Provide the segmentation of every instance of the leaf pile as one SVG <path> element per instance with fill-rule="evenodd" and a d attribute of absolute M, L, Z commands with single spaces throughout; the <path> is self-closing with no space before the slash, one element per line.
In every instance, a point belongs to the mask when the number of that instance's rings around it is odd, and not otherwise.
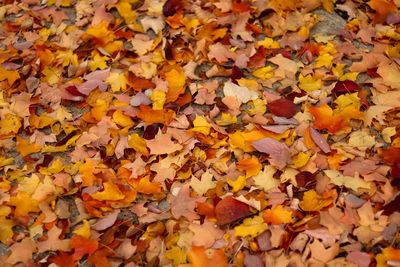
<path fill-rule="evenodd" d="M 400 144 L 400 2 L 396 0 L 285 0 L 215 0 L 211 1 L 145 0 L 32 0 L 6 1 L 0 7 L 0 261 L 4 267 L 22 264 L 29 266 L 188 266 L 360 266 L 398 266 L 400 262 L 399 226 Z"/>

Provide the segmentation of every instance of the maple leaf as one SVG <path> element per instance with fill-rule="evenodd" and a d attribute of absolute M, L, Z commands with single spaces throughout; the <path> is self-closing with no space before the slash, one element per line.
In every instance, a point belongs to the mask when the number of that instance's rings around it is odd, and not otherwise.
<path fill-rule="evenodd" d="M 47 235 L 48 239 L 37 243 L 39 252 L 51 251 L 55 251 L 59 250 L 64 251 L 69 251 L 71 250 L 70 241 L 69 239 L 60 240 L 59 238 L 60 234 L 61 236 L 62 230 L 55 226 L 54 226 L 48 231 Z"/>
<path fill-rule="evenodd" d="M 19 217 L 20 216 L 25 216 L 29 214 L 31 212 L 38 212 L 40 211 L 37 200 L 31 198 L 31 196 L 25 192 L 18 192 L 16 196 L 11 197 L 10 200 L 9 205 L 14 206 L 16 207 L 15 212 L 15 216 Z"/>
<path fill-rule="evenodd" d="M 93 240 L 87 239 L 79 235 L 75 235 L 70 239 L 71 248 L 74 249 L 74 259 L 77 260 L 81 259 L 84 255 L 88 254 L 89 255 L 93 254 L 98 248 L 98 242 L 97 240 Z"/>
<path fill-rule="evenodd" d="M 210 132 L 211 125 L 210 124 L 206 119 L 204 116 L 200 116 L 196 114 L 196 118 L 193 121 L 193 123 L 194 127 L 190 130 L 197 132 L 204 133 L 202 134 L 208 135 Z"/>
<path fill-rule="evenodd" d="M 171 139 L 172 136 L 168 133 L 164 134 L 160 131 L 158 131 L 158 132 L 154 139 L 152 140 L 146 140 L 147 147 L 150 149 L 150 154 L 156 155 L 169 154 L 179 150 L 183 147 L 179 144 L 174 143 Z"/>
<path fill-rule="evenodd" d="M 279 181 L 273 178 L 275 173 L 278 171 L 273 167 L 271 166 L 265 166 L 263 171 L 261 171 L 255 176 L 251 178 L 254 180 L 254 184 L 259 188 L 264 190 L 264 192 L 267 192 L 272 189 L 279 186 Z"/>
<path fill-rule="evenodd" d="M 225 197 L 225 198 L 218 202 L 218 203 L 215 208 L 215 213 L 218 223 L 218 224 L 222 225 L 226 224 L 231 223 L 242 218 L 246 217 L 251 214 L 250 209 L 249 211 L 249 206 L 237 200 L 232 197 Z"/>
<path fill-rule="evenodd" d="M 14 222 L 11 220 L 10 220 L 3 216 L 0 216 L 0 241 L 5 244 L 7 244 L 11 241 L 14 234 L 12 228 L 14 226 Z"/>
<path fill-rule="evenodd" d="M 291 162 L 291 158 L 290 156 L 289 149 L 286 144 L 280 142 L 274 139 L 270 138 L 266 138 L 253 142 L 252 143 L 253 147 L 258 151 L 269 154 L 269 161 L 272 165 L 281 169 Z"/>
<path fill-rule="evenodd" d="M 214 223 L 207 221 L 203 221 L 205 222 L 201 225 L 195 224 L 190 224 L 189 228 L 194 234 L 192 242 L 193 247 L 194 246 L 200 246 L 202 247 L 209 248 L 214 244 L 217 239 L 222 238 L 223 234 L 223 231 L 218 228 Z"/>
<path fill-rule="evenodd" d="M 231 82 L 227 82 L 224 84 L 223 91 L 225 96 L 232 96 L 236 98 L 240 103 L 246 103 L 250 101 L 250 100 L 254 100 L 258 98 L 258 96 L 257 92 L 250 90 L 249 89 L 245 87 L 239 86 Z"/>
<path fill-rule="evenodd" d="M 213 180 L 213 176 L 211 173 L 207 172 L 206 172 L 204 173 L 203 173 L 200 180 L 193 176 L 191 179 L 190 184 L 194 191 L 201 196 L 205 194 L 208 190 L 213 188 L 216 186 L 216 182 L 215 181 L 211 181 Z"/>
<path fill-rule="evenodd" d="M 268 225 L 264 222 L 263 218 L 259 216 L 254 216 L 256 217 L 245 219 L 241 225 L 237 226 L 234 229 L 236 237 L 237 236 L 244 237 L 246 236 L 255 237 L 259 235 L 268 229 Z"/>
<path fill-rule="evenodd" d="M 13 114 L 9 113 L 5 114 L 4 118 L 0 120 L 0 135 L 7 135 L 12 133 L 17 134 L 22 125 L 19 117 Z"/>
<path fill-rule="evenodd" d="M 165 72 L 165 78 L 168 83 L 168 89 L 166 97 L 166 102 L 172 102 L 177 100 L 180 94 L 183 94 L 185 90 L 186 79 L 186 75 L 183 69 L 183 68 L 178 65 L 175 65 L 172 69 L 167 72 Z"/>
<path fill-rule="evenodd" d="M 311 107 L 310 109 L 310 113 L 313 114 L 314 118 L 315 118 L 314 125 L 315 128 L 321 130 L 328 129 L 331 133 L 335 133 L 339 131 L 343 126 L 343 121 L 344 119 L 342 115 L 338 114 L 333 115 L 333 110 L 326 103 L 318 107 Z"/>
<path fill-rule="evenodd" d="M 330 179 L 332 183 L 338 186 L 344 186 L 353 190 L 357 192 L 359 188 L 365 189 L 369 189 L 371 188 L 369 183 L 358 177 L 358 173 L 355 178 L 350 176 L 345 176 L 338 171 L 334 170 L 325 170 L 324 172 Z"/>
<path fill-rule="evenodd" d="M 303 196 L 303 198 L 299 205 L 304 211 L 318 211 L 330 205 L 333 201 L 336 196 L 336 191 L 332 191 L 327 193 L 322 196 L 321 196 L 314 190 L 310 190 L 306 192 L 305 192 Z"/>
<path fill-rule="evenodd" d="M 397 11 L 397 7 L 393 0 L 372 0 L 368 2 L 368 4 L 372 9 L 376 11 L 376 13 L 374 17 L 374 22 L 376 23 L 380 23 L 384 22 L 389 14 Z"/>
<path fill-rule="evenodd" d="M 246 173 L 246 177 L 250 177 L 258 174 L 260 171 L 262 167 L 262 166 L 256 157 L 252 157 L 250 158 L 246 158 L 239 161 L 237 165 L 238 170 L 245 171 Z"/>
<path fill-rule="evenodd" d="M 300 108 L 291 101 L 286 99 L 278 99 L 273 101 L 272 101 L 267 104 L 268 109 L 272 114 L 277 116 L 289 118 L 293 117 L 296 113 L 300 111 Z"/>
<path fill-rule="evenodd" d="M 117 185 L 116 185 L 112 182 L 111 181 L 103 183 L 104 190 L 101 192 L 97 192 L 91 195 L 92 198 L 97 200 L 108 201 L 112 201 L 121 200 L 125 198 L 125 196 L 120 190 Z"/>
<path fill-rule="evenodd" d="M 75 234 L 83 237 L 87 239 L 91 236 L 90 228 L 90 224 L 87 220 L 83 220 L 83 224 L 73 232 Z"/>
<path fill-rule="evenodd" d="M 124 73 L 118 72 L 111 72 L 109 76 L 106 80 L 106 82 L 110 84 L 113 92 L 117 92 L 122 90 L 125 91 L 127 87 L 127 79 Z"/>
<path fill-rule="evenodd" d="M 293 219 L 293 214 L 292 210 L 284 209 L 282 205 L 279 205 L 271 209 L 266 210 L 263 215 L 263 218 L 266 223 L 277 224 L 290 223 Z"/>
<path fill-rule="evenodd" d="M 196 203 L 197 199 L 193 198 L 190 197 L 190 191 L 189 184 L 185 184 L 185 185 L 181 187 L 179 192 L 178 194 L 173 200 L 171 204 L 171 212 L 174 218 L 178 219 L 182 216 L 187 218 L 189 221 L 194 220 L 199 218 L 199 216 L 194 210 L 196 206 Z"/>
<path fill-rule="evenodd" d="M 322 80 L 310 74 L 304 76 L 300 74 L 298 80 L 299 78 L 299 88 L 307 92 L 313 91 L 321 89 L 322 85 Z"/>
<path fill-rule="evenodd" d="M 192 264 L 192 267 L 200 267 L 209 266 L 222 267 L 226 267 L 228 266 L 228 262 L 223 250 L 224 249 L 219 249 L 212 251 L 212 255 L 208 256 L 204 247 L 200 247 L 192 246 L 191 250 L 188 253 L 188 257 Z"/>
<path fill-rule="evenodd" d="M 15 70 L 7 70 L 0 66 L 0 81 L 1 81 L 7 80 L 7 82 L 11 87 L 14 83 L 14 82 L 20 78 L 19 72 Z"/>
<path fill-rule="evenodd" d="M 7 263 L 11 264 L 15 264 L 19 262 L 27 263 L 28 262 L 32 260 L 32 254 L 37 251 L 37 246 L 35 242 L 31 239 L 29 238 L 25 238 L 21 241 L 14 244 L 10 246 L 11 253 L 6 260 Z"/>

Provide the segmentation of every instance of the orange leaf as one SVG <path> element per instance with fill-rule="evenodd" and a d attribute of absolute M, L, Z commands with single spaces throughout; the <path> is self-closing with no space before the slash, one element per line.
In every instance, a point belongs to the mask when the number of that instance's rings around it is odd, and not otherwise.
<path fill-rule="evenodd" d="M 74 259 L 74 255 L 70 255 L 67 253 L 61 251 L 58 255 L 50 257 L 48 261 L 49 263 L 53 263 L 60 267 L 72 267 L 76 266 L 75 260 Z"/>
<path fill-rule="evenodd" d="M 342 115 L 338 114 L 334 115 L 332 110 L 326 103 L 318 107 L 312 107 L 311 106 L 310 111 L 314 116 L 315 120 L 314 125 L 315 128 L 320 130 L 327 129 L 329 132 L 334 133 L 342 129 L 343 125 L 343 121 L 344 119 Z"/>
<path fill-rule="evenodd" d="M 161 193 L 161 187 L 160 183 L 154 182 L 150 182 L 149 180 L 149 176 L 144 176 L 146 177 L 141 178 L 136 188 L 137 192 L 145 194 L 157 194 Z"/>
<path fill-rule="evenodd" d="M 17 137 L 17 142 L 16 149 L 23 157 L 33 153 L 39 152 L 41 150 L 41 146 L 37 144 L 31 144 L 29 140 L 30 139 L 23 139 L 22 137 L 18 136 Z"/>
<path fill-rule="evenodd" d="M 238 162 L 237 168 L 242 171 L 246 171 L 246 177 L 250 177 L 258 174 L 260 171 L 262 167 L 262 166 L 256 157 L 252 157 L 250 158 L 245 158 Z"/>
<path fill-rule="evenodd" d="M 74 235 L 71 239 L 71 246 L 74 250 L 74 259 L 76 260 L 80 260 L 84 255 L 88 254 L 90 255 L 94 253 L 98 248 L 98 242 L 97 240 L 93 240 L 87 239 L 79 235 Z"/>
<path fill-rule="evenodd" d="M 393 0 L 371 0 L 368 4 L 372 9 L 376 11 L 375 15 L 374 16 L 374 22 L 376 23 L 380 23 L 385 22 L 387 17 L 390 13 L 395 12 L 397 11 L 397 7 Z"/>
<path fill-rule="evenodd" d="M 150 107 L 149 106 L 141 105 L 139 108 L 139 112 L 137 113 L 137 117 L 145 122 L 149 124 L 158 123 L 162 123 L 167 125 L 172 121 L 174 114 L 175 113 L 171 110 L 154 110 Z"/>
<path fill-rule="evenodd" d="M 227 266 L 227 259 L 222 248 L 214 251 L 213 255 L 210 257 L 207 256 L 206 251 L 204 247 L 195 247 L 194 245 L 188 254 L 189 259 L 192 263 L 192 267 L 211 267 L 209 266 L 218 267 L 223 267 Z"/>
<path fill-rule="evenodd" d="M 284 209 L 282 205 L 279 205 L 274 208 L 266 210 L 263 215 L 264 221 L 268 223 L 274 224 L 278 224 L 289 223 L 292 221 L 293 214 L 292 210 Z"/>

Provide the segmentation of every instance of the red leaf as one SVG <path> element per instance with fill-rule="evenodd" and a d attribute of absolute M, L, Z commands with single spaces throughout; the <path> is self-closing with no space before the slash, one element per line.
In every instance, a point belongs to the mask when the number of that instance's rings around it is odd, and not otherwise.
<path fill-rule="evenodd" d="M 74 255 L 74 259 L 78 260 L 82 258 L 85 254 L 89 254 L 90 255 L 94 253 L 98 248 L 98 241 L 96 240 L 90 240 L 85 238 L 78 235 L 76 235 L 71 238 L 71 247 L 75 249 Z"/>
<path fill-rule="evenodd" d="M 268 108 L 272 114 L 281 117 L 290 118 L 294 116 L 299 110 L 300 112 L 300 108 L 291 101 L 286 99 L 278 99 L 271 102 L 267 105 Z"/>
<path fill-rule="evenodd" d="M 398 194 L 394 199 L 383 207 L 383 214 L 385 215 L 389 215 L 393 213 L 393 212 L 400 211 L 400 204 L 399 206 L 400 200 L 400 194 Z"/>
<path fill-rule="evenodd" d="M 58 255 L 53 256 L 49 258 L 48 262 L 51 263 L 53 263 L 60 267 L 72 267 L 76 266 L 75 261 L 73 255 L 69 255 L 68 253 L 60 251 Z"/>
<path fill-rule="evenodd" d="M 240 79 L 240 78 L 244 77 L 244 74 L 242 70 L 236 66 L 233 66 L 231 74 L 231 77 L 232 81 L 236 83 L 236 80 Z"/>
<path fill-rule="evenodd" d="M 184 1 L 178 0 L 167 0 L 164 5 L 163 8 L 163 13 L 165 17 L 173 16 L 174 14 L 178 12 L 178 10 L 182 9 L 183 7 Z"/>
<path fill-rule="evenodd" d="M 336 93 L 337 94 L 351 93 L 356 92 L 360 90 L 360 88 L 358 84 L 350 80 L 346 80 L 344 81 L 338 81 L 332 91 Z"/>
<path fill-rule="evenodd" d="M 81 93 L 77 88 L 76 86 L 72 85 L 70 86 L 69 86 L 65 88 L 67 92 L 68 91 L 71 95 L 76 96 L 86 96 L 86 95 Z"/>
<path fill-rule="evenodd" d="M 227 197 L 223 199 L 216 205 L 215 210 L 215 212 L 218 223 L 218 224 L 222 225 L 234 222 L 235 221 L 243 218 L 246 217 L 251 214 L 250 209 L 249 211 L 249 206 L 237 200 L 232 197 Z"/>

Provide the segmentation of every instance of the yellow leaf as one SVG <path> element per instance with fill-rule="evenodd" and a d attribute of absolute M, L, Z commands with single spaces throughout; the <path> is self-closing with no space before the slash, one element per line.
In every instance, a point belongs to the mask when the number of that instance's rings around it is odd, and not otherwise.
<path fill-rule="evenodd" d="M 8 80 L 7 81 L 7 82 L 11 87 L 14 83 L 14 82 L 20 78 L 19 72 L 16 70 L 10 70 L 12 71 L 7 70 L 4 68 L 0 66 L 0 81 Z"/>
<path fill-rule="evenodd" d="M 315 68 L 326 67 L 326 68 L 330 68 L 332 65 L 333 56 L 327 53 L 324 53 L 319 56 L 316 61 Z"/>
<path fill-rule="evenodd" d="M 292 163 L 296 168 L 300 168 L 306 165 L 308 162 L 311 156 L 312 156 L 312 152 L 310 151 L 306 151 L 308 152 L 301 152 L 292 158 Z"/>
<path fill-rule="evenodd" d="M 336 170 L 326 170 L 324 171 L 325 175 L 329 177 L 331 182 L 334 184 L 338 186 L 344 186 L 353 190 L 357 192 L 359 188 L 366 189 L 370 189 L 371 187 L 369 182 L 367 182 L 360 178 L 358 174 L 354 177 L 349 176 L 345 176 L 340 172 Z"/>
<path fill-rule="evenodd" d="M 377 266 L 378 267 L 385 267 L 394 266 L 388 264 L 388 261 L 396 262 L 400 261 L 400 249 L 396 249 L 392 247 L 387 247 L 382 250 L 382 253 L 381 253 L 376 256 Z"/>
<path fill-rule="evenodd" d="M 12 227 L 14 226 L 14 222 L 13 221 L 8 219 L 3 216 L 0 216 L 0 240 L 3 244 L 7 245 L 12 239 L 14 233 L 13 232 Z"/>
<path fill-rule="evenodd" d="M 246 178 L 256 175 L 261 171 L 262 165 L 257 158 L 253 156 L 253 157 L 240 160 L 237 165 L 237 169 L 241 171 L 245 171 L 246 173 Z"/>
<path fill-rule="evenodd" d="M 10 207 L 6 206 L 0 206 L 0 216 L 8 216 L 11 212 L 12 211 Z"/>
<path fill-rule="evenodd" d="M 149 154 L 145 140 L 136 133 L 135 133 L 131 135 L 128 140 L 128 145 L 136 151 L 143 154 L 143 155 L 148 156 Z"/>
<path fill-rule="evenodd" d="M 109 30 L 108 29 L 108 24 L 106 21 L 102 21 L 101 23 L 94 25 L 93 25 L 87 29 L 86 33 L 94 37 L 95 37 L 96 41 L 99 41 L 101 45 L 104 45 L 114 40 L 114 35 L 113 31 Z"/>
<path fill-rule="evenodd" d="M 242 189 L 243 189 L 246 184 L 246 177 L 244 176 L 240 176 L 235 180 L 227 179 L 227 183 L 232 187 L 231 191 L 233 192 L 237 192 Z"/>
<path fill-rule="evenodd" d="M 166 98 L 167 102 L 172 102 L 176 100 L 180 94 L 184 93 L 186 80 L 186 76 L 184 71 L 182 67 L 175 65 L 172 69 L 166 72 L 165 73 L 165 78 L 168 83 L 168 90 Z"/>
<path fill-rule="evenodd" d="M 122 127 L 129 127 L 134 125 L 133 120 L 128 116 L 123 113 L 122 110 L 116 110 L 113 114 L 113 121 L 118 125 Z"/>
<path fill-rule="evenodd" d="M 113 92 L 117 92 L 122 90 L 125 91 L 127 87 L 127 79 L 124 73 L 118 72 L 111 72 L 109 76 L 106 80 L 106 82 L 110 84 Z"/>
<path fill-rule="evenodd" d="M 266 210 L 263 215 L 264 221 L 267 223 L 275 224 L 279 224 L 290 223 L 293 219 L 293 214 L 292 210 L 284 209 L 282 205 L 279 205 L 271 209 Z"/>
<path fill-rule="evenodd" d="M 97 99 L 92 109 L 91 110 L 91 115 L 98 121 L 100 121 L 106 113 L 107 109 L 108 109 L 108 105 L 106 101 L 102 99 Z"/>
<path fill-rule="evenodd" d="M 150 97 L 150 98 L 153 103 L 153 110 L 162 110 L 166 101 L 166 94 L 164 91 L 158 90 L 154 90 Z"/>
<path fill-rule="evenodd" d="M 83 224 L 78 228 L 74 231 L 73 232 L 74 234 L 79 235 L 87 239 L 89 239 L 91 235 L 90 227 L 90 223 L 86 220 L 83 220 Z"/>
<path fill-rule="evenodd" d="M 356 80 L 359 74 L 359 72 L 349 72 L 347 73 L 346 73 L 340 76 L 339 79 L 341 81 L 349 80 L 353 81 L 357 81 Z"/>
<path fill-rule="evenodd" d="M 124 19 L 127 24 L 135 24 L 137 15 L 135 11 L 135 10 L 132 9 L 132 7 L 131 3 L 133 3 L 137 1 L 121 0 L 114 6 L 116 7 L 118 12 Z"/>
<path fill-rule="evenodd" d="M 262 46 L 268 49 L 276 48 L 280 48 L 280 46 L 278 42 L 273 40 L 272 38 L 266 37 L 262 40 L 257 42 L 256 45 L 257 48 L 261 46 Z"/>
<path fill-rule="evenodd" d="M 18 194 L 17 195 L 10 198 L 9 205 L 14 206 L 16 208 L 14 213 L 17 217 L 21 216 L 25 216 L 29 214 L 29 212 L 39 212 L 40 210 L 38 206 L 38 201 L 32 198 L 25 192 L 18 192 Z"/>
<path fill-rule="evenodd" d="M 304 77 L 304 76 L 300 74 L 299 77 L 299 88 L 307 92 L 308 92 L 321 89 L 322 85 L 322 80 L 317 78 L 316 78 L 310 74 L 309 74 Z"/>
<path fill-rule="evenodd" d="M 14 158 L 8 158 L 1 156 L 0 157 L 0 168 L 5 166 L 12 165 L 14 161 Z"/>
<path fill-rule="evenodd" d="M 187 254 L 185 250 L 182 248 L 175 246 L 165 252 L 165 257 L 170 260 L 173 261 L 174 264 L 172 265 L 176 266 L 186 263 L 187 259 L 186 254 Z"/>
<path fill-rule="evenodd" d="M 200 116 L 196 114 L 196 117 L 194 121 L 193 122 L 194 127 L 190 130 L 197 132 L 203 133 L 205 135 L 209 135 L 211 126 L 205 118 L 204 116 Z"/>
<path fill-rule="evenodd" d="M 61 160 L 62 159 L 58 158 L 56 160 L 52 162 L 52 164 L 48 167 L 47 168 L 45 167 L 40 168 L 40 173 L 47 175 L 55 174 L 61 172 L 64 168 L 65 165 L 64 164 Z"/>
<path fill-rule="evenodd" d="M 386 127 L 388 128 L 384 128 L 381 133 L 383 138 L 386 143 L 391 143 L 391 137 L 395 135 L 396 135 L 396 127 Z"/>
<path fill-rule="evenodd" d="M 258 114 L 263 114 L 265 113 L 267 108 L 265 103 L 264 100 L 260 99 L 256 99 L 250 102 L 250 107 L 247 109 L 246 110 L 247 113 L 252 116 Z"/>
<path fill-rule="evenodd" d="M 37 144 L 31 144 L 29 140 L 30 139 L 23 139 L 22 137 L 18 136 L 16 138 L 17 140 L 16 149 L 23 157 L 33 153 L 39 152 L 41 150 L 41 146 Z"/>
<path fill-rule="evenodd" d="M 46 67 L 42 72 L 42 73 L 45 77 L 44 76 L 43 81 L 47 82 L 50 85 L 55 85 L 59 80 L 61 76 L 61 72 L 56 68 L 50 67 Z"/>
<path fill-rule="evenodd" d="M 336 0 L 322 0 L 323 8 L 330 13 L 332 13 L 334 10 L 334 2 L 335 4 Z"/>
<path fill-rule="evenodd" d="M 372 147 L 376 144 L 375 137 L 376 136 L 369 135 L 368 132 L 364 131 L 355 131 L 350 134 L 349 142 L 348 140 L 349 145 L 360 150 L 365 150 Z"/>
<path fill-rule="evenodd" d="M 252 79 L 241 78 L 237 80 L 239 86 L 244 87 L 245 87 L 251 90 L 256 91 L 260 89 L 260 86 L 256 80 Z"/>
<path fill-rule="evenodd" d="M 114 201 L 121 200 L 125 198 L 125 195 L 123 194 L 122 193 L 116 185 L 110 181 L 111 182 L 107 182 L 103 183 L 104 190 L 101 192 L 97 192 L 91 195 L 92 198 L 97 200 L 110 201 Z"/>
<path fill-rule="evenodd" d="M 273 72 L 273 68 L 271 66 L 267 66 L 258 69 L 252 72 L 253 76 L 254 76 L 263 80 L 267 80 L 273 77 L 274 76 Z"/>
<path fill-rule="evenodd" d="M 214 178 L 212 177 L 214 176 L 207 171 L 201 176 L 201 180 L 200 180 L 193 176 L 191 179 L 190 185 L 196 193 L 202 196 L 203 195 L 210 189 L 215 187 L 216 186 L 216 182 L 211 180 Z"/>
<path fill-rule="evenodd" d="M 268 229 L 268 225 L 264 222 L 263 218 L 259 216 L 254 216 L 256 217 L 245 219 L 241 225 L 237 226 L 234 228 L 235 236 L 244 237 L 246 236 L 255 237 L 262 233 Z"/>
<path fill-rule="evenodd" d="M 265 166 L 263 171 L 260 171 L 257 175 L 252 178 L 254 181 L 254 185 L 258 188 L 264 190 L 264 192 L 267 192 L 273 188 L 277 187 L 279 185 L 279 181 L 275 179 L 274 178 L 274 174 L 275 174 L 277 170 L 273 167 L 269 165 L 268 165 L 266 166 Z"/>
<path fill-rule="evenodd" d="M 222 114 L 221 112 L 221 116 L 220 118 L 216 120 L 216 123 L 221 126 L 226 126 L 237 123 L 237 117 L 228 113 L 223 112 Z"/>
<path fill-rule="evenodd" d="M 310 190 L 306 192 L 305 192 L 303 196 L 303 198 L 299 205 L 304 211 L 319 211 L 323 208 L 328 206 L 333 202 L 333 198 L 331 196 L 325 197 L 318 195 L 315 190 Z"/>
<path fill-rule="evenodd" d="M 13 133 L 15 134 L 18 133 L 18 132 L 22 125 L 19 117 L 13 114 L 9 113 L 6 113 L 3 120 L 2 118 L 0 121 L 0 135 L 5 135 Z"/>
<path fill-rule="evenodd" d="M 107 68 L 107 61 L 110 59 L 106 56 L 101 56 L 100 54 L 96 53 L 91 61 L 89 61 L 88 65 L 91 71 L 96 71 L 94 70 L 100 69 L 102 70 Z"/>
<path fill-rule="evenodd" d="M 62 59 L 62 66 L 65 67 L 69 65 L 76 66 L 80 65 L 79 64 L 78 60 L 78 56 L 71 51 L 72 50 L 67 50 L 65 51 L 59 50 L 56 59 Z"/>

